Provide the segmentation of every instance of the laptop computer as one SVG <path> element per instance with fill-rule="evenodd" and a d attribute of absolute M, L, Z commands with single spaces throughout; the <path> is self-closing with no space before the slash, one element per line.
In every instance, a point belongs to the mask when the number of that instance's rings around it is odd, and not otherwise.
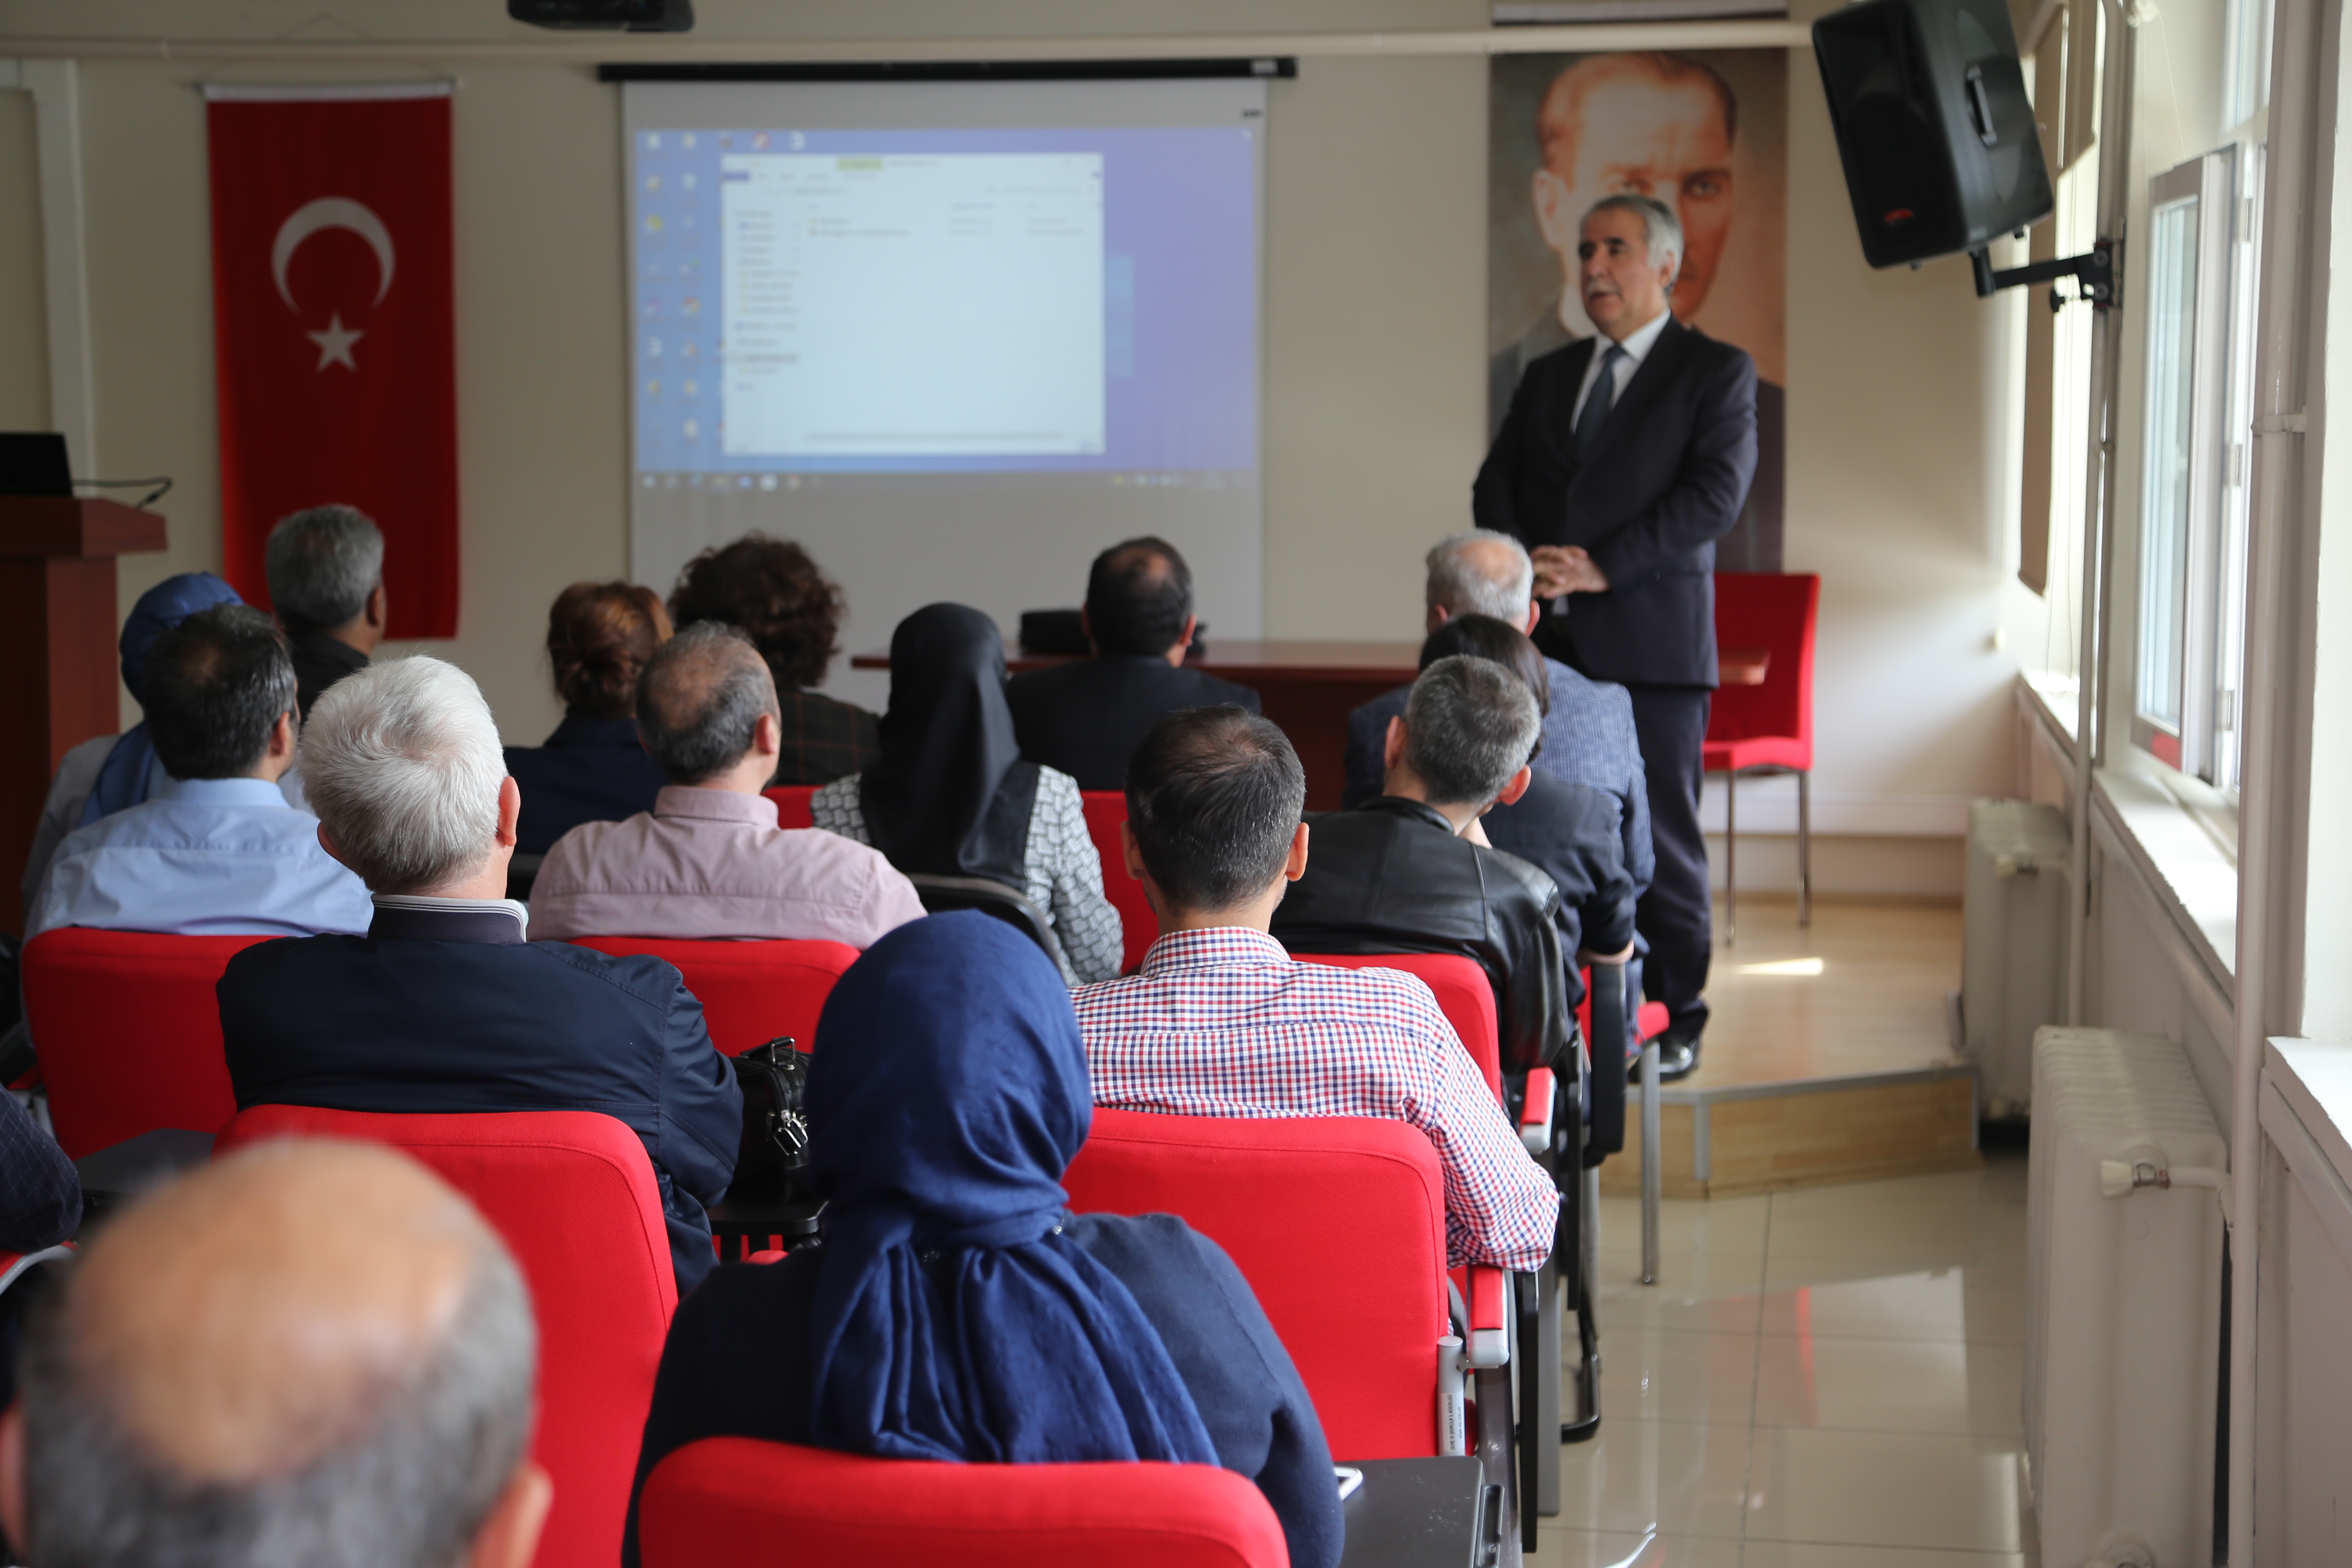
<path fill-rule="evenodd" d="M 23 497 L 71 497 L 72 488 L 64 434 L 53 432 L 0 432 L 0 496 Z"/>

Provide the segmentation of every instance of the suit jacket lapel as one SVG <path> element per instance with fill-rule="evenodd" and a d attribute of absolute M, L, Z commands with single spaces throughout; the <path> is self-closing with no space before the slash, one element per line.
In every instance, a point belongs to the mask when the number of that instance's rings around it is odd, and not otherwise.
<path fill-rule="evenodd" d="M 1556 385 L 1564 388 L 1566 405 L 1559 409 L 1557 420 L 1545 425 L 1538 432 L 1573 473 L 1579 461 L 1573 428 L 1574 398 L 1595 351 L 1596 337 L 1586 337 L 1568 345 L 1562 360 L 1563 368 Z"/>
<path fill-rule="evenodd" d="M 1675 375 L 1690 349 L 1694 332 L 1671 317 L 1604 420 L 1595 447 L 1595 458 L 1623 438 L 1627 432 L 1638 426 L 1643 410 Z"/>

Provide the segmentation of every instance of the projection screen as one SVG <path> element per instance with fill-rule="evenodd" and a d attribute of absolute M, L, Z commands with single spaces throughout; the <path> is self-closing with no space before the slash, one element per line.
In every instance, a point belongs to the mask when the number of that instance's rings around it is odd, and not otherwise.
<path fill-rule="evenodd" d="M 630 247 L 633 574 L 665 593 L 694 553 L 754 529 L 802 542 L 846 591 L 845 653 L 884 647 L 899 617 L 936 599 L 972 604 L 1012 631 L 1021 610 L 1077 605 L 1092 555 L 1124 537 L 1157 533 L 1187 554 L 1208 635 L 1257 637 L 1263 626 L 1260 369 L 1265 84 L 1232 79 L 1024 83 L 627 82 L 623 91 Z M 878 708 L 887 691 L 881 677 L 846 674 L 837 661 L 831 690 Z"/>

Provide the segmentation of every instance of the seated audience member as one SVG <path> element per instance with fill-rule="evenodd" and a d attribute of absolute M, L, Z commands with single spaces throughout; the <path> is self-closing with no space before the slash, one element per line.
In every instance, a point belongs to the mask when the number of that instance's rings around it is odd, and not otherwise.
<path fill-rule="evenodd" d="M 686 566 L 668 601 L 671 618 L 678 628 L 709 619 L 735 626 L 746 633 L 768 664 L 780 697 L 783 745 L 772 785 L 819 785 L 858 772 L 878 756 L 877 719 L 873 713 L 812 689 L 824 680 L 846 606 L 841 588 L 824 576 L 803 546 L 754 531 L 725 546 L 706 550 Z"/>
<path fill-rule="evenodd" d="M 1015 676 L 1007 685 L 1006 694 L 1022 754 L 1028 760 L 1074 776 L 1082 791 L 1122 789 L 1128 757 L 1147 729 L 1167 713 L 1193 707 L 1232 705 L 1257 713 L 1261 703 L 1255 690 L 1183 666 L 1196 627 L 1191 572 L 1181 555 L 1164 541 L 1147 536 L 1116 545 L 1095 559 L 1081 614 L 1094 657 Z"/>
<path fill-rule="evenodd" d="M 1599 790 L 1618 803 L 1622 861 L 1638 895 L 1648 886 L 1654 867 L 1645 774 L 1633 724 L 1631 698 L 1621 685 L 1592 680 L 1557 660 L 1543 659 L 1549 679 L 1538 772 Z M 1510 535 L 1474 529 L 1442 541 L 1427 556 L 1425 630 L 1434 632 L 1452 616 L 1471 614 L 1493 616 L 1531 636 L 1542 608 L 1532 597 L 1533 568 L 1525 547 Z M 1412 687 L 1399 687 L 1352 711 L 1349 718 L 1344 805 L 1353 807 L 1381 793 L 1386 769 L 1384 751 L 1388 721 L 1403 712 Z"/>
<path fill-rule="evenodd" d="M 265 569 L 273 610 L 291 640 L 300 712 L 305 719 L 320 695 L 343 678 L 365 667 L 385 634 L 387 608 L 383 572 L 384 542 L 376 524 L 354 507 L 327 504 L 294 513 L 275 525 L 265 545 Z"/>
<path fill-rule="evenodd" d="M 1097 1103 L 1136 1110 L 1221 1117 L 1383 1116 L 1412 1123 L 1432 1140 L 1444 1173 L 1449 1259 L 1531 1271 L 1550 1254 L 1559 1196 L 1549 1176 L 1532 1161 L 1424 983 L 1403 973 L 1298 963 L 1267 932 L 1277 905 L 1309 865 L 1303 767 L 1279 729 L 1263 719 L 1219 707 L 1183 711 L 1163 720 L 1143 738 L 1129 765 L 1125 842 L 1128 870 L 1139 879 L 1161 930 L 1137 975 L 1084 988 L 1074 994 Z"/>
<path fill-rule="evenodd" d="M 1220 1465 L 1255 1480 L 1275 1510 L 1297 1568 L 1334 1568 L 1345 1528 L 1326 1441 L 1302 1382 L 1244 1279 L 1217 1245 L 1171 1215 L 1068 1215 L 1060 1177 L 1087 1138 L 1091 1114 L 1086 1058 L 1066 991 L 1038 949 L 1006 925 L 970 910 L 919 921 L 887 936 L 844 975 L 826 1007 L 827 1047 L 812 1058 L 806 1097 L 815 1184 L 826 1200 L 824 1245 L 772 1265 L 722 1267 L 679 1310 L 667 1337 L 640 1454 L 637 1488 L 663 1457 L 703 1436 L 737 1436 L 898 1458 L 997 1463 L 1157 1461 Z M 625 1559 L 637 1560 L 634 1497 Z"/>
<path fill-rule="evenodd" d="M 583 822 L 614 822 L 651 808 L 666 777 L 640 743 L 634 706 L 640 672 L 671 634 L 671 623 L 657 595 L 650 588 L 617 582 L 574 584 L 561 594 L 551 609 L 547 643 L 556 690 L 565 704 L 565 717 L 541 747 L 505 747 L 506 766 L 521 789 L 525 806 L 518 828 L 518 854 L 544 855 L 558 838 Z"/>
<path fill-rule="evenodd" d="M 77 1169 L 50 1134 L 40 1128 L 14 1094 L 0 1090 L 0 1253 L 32 1254 L 55 1247 L 75 1235 L 82 1215 L 82 1194 Z M 20 1322 L 25 1302 L 37 1291 L 30 1276 L 38 1264 L 0 1293 L 0 1411 L 14 1402 Z"/>
<path fill-rule="evenodd" d="M 598 933 L 679 938 L 778 938 L 834 941 L 861 948 L 926 912 L 911 884 L 877 850 L 820 829 L 780 830 L 776 804 L 761 794 L 776 763 L 780 735 L 777 695 L 768 668 L 748 639 L 732 627 L 704 621 L 688 628 L 656 653 L 637 685 L 636 704 L 645 746 L 668 780 L 648 814 L 576 826 L 551 849 L 534 889 L 530 915 L 541 936 L 557 940 Z"/>
<path fill-rule="evenodd" d="M 1313 818 L 1316 858 L 1273 917 L 1272 933 L 1295 953 L 1459 952 L 1478 961 L 1496 986 L 1505 1070 L 1553 1065 L 1572 1037 L 1557 914 L 1561 890 L 1542 869 L 1481 843 L 1475 830 L 1489 807 L 1524 795 L 1541 723 L 1535 700 L 1513 672 L 1483 659 L 1456 656 L 1430 665 L 1415 682 L 1406 713 L 1389 721 L 1385 792 L 1360 807 Z"/>
<path fill-rule="evenodd" d="M 821 788 L 811 798 L 815 826 L 878 847 L 902 873 L 992 879 L 1021 892 L 1045 915 L 1060 942 L 1070 984 L 1109 978 L 1118 972 L 1123 942 L 1118 915 L 1103 895 L 1100 860 L 1086 825 L 1078 786 L 1068 775 L 1020 758 L 1003 694 L 1005 668 L 1002 636 L 991 618 L 967 606 L 940 603 L 918 611 L 897 627 L 891 646 L 891 699 L 880 728 L 880 757 L 864 771 Z"/>
<path fill-rule="evenodd" d="M 34 1563 L 144 1568 L 519 1568 L 531 1562 L 553 1489 L 530 1455 L 537 1340 L 530 1298 L 512 1258 L 469 1205 L 423 1166 L 383 1148 L 323 1142 L 282 1142 L 241 1151 L 175 1181 L 110 1223 L 52 1299 L 35 1309 L 25 1345 L 22 1405 L 0 1417 L 0 1522 Z"/>
<path fill-rule="evenodd" d="M 1548 872 L 1561 890 L 1557 920 L 1562 952 L 1570 958 L 1565 978 L 1570 1007 L 1582 999 L 1581 963 L 1622 963 L 1632 956 L 1636 889 L 1622 867 L 1618 803 L 1603 792 L 1530 768 L 1527 791 L 1509 805 L 1498 802 L 1478 824 L 1488 843 Z M 1548 705 L 1544 658 L 1526 636 L 1502 621 L 1476 614 L 1449 618 L 1425 640 L 1421 656 L 1422 668 L 1456 654 L 1484 658 L 1512 670 L 1534 695 L 1539 711 Z"/>
<path fill-rule="evenodd" d="M 706 1209 L 730 1184 L 740 1132 L 741 1098 L 728 1061 L 711 1045 L 698 1004 L 669 964 L 647 956 L 614 957 L 560 942 L 527 941 L 525 907 L 502 897 L 520 806 L 519 789 L 505 773 L 496 725 L 473 680 L 452 664 L 415 656 L 365 669 L 322 696 L 305 732 L 303 752 L 320 842 L 371 889 L 374 914 L 365 934 L 257 943 L 233 957 L 217 987 L 226 1062 L 238 1107 L 277 1102 L 363 1112 L 415 1113 L 586 1110 L 617 1117 L 642 1139 L 658 1178 L 681 1298 L 714 1266 Z"/>
<path fill-rule="evenodd" d="M 29 935 L 67 925 L 191 935 L 359 932 L 369 925 L 366 888 L 319 846 L 317 817 L 288 805 L 278 783 L 296 758 L 295 676 L 284 635 L 265 613 L 243 605 L 223 605 L 189 616 L 157 639 L 147 655 L 142 685 L 148 738 L 167 776 L 152 800 L 81 826 L 60 841 L 26 927 Z"/>
<path fill-rule="evenodd" d="M 76 828 L 150 798 L 165 778 L 142 722 L 121 733 L 93 738 L 69 749 L 58 765 L 47 795 L 21 884 L 22 910 L 30 912 L 37 901 L 57 844 Z M 143 702 L 142 676 L 147 653 L 157 637 L 189 615 L 217 605 L 242 603 L 233 587 L 208 573 L 188 573 L 171 577 L 141 595 L 123 626 L 119 644 L 122 683 L 135 700 Z"/>

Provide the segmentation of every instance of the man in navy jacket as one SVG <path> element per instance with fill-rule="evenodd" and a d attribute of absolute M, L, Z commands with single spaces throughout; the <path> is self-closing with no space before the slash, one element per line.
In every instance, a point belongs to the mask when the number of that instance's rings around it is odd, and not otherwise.
<path fill-rule="evenodd" d="M 1535 635 L 1539 648 L 1588 677 L 1622 684 L 1630 693 L 1646 776 L 1656 868 L 1636 919 L 1649 944 L 1644 989 L 1669 1006 L 1672 1021 L 1662 1048 L 1661 1078 L 1677 1078 L 1696 1068 L 1711 942 L 1711 893 L 1698 811 L 1704 734 L 1717 672 L 1713 618 L 1714 543 L 1736 523 L 1757 465 L 1756 371 L 1748 353 L 1675 322 L 1666 304 L 1684 247 L 1674 209 L 1648 196 L 1614 195 L 1595 203 L 1581 223 L 1580 285 L 1586 311 L 1601 334 L 1538 358 L 1528 369 L 1473 491 L 1477 523 L 1518 538 L 1534 556 L 1537 596 L 1551 603 Z"/>
<path fill-rule="evenodd" d="M 712 1047 L 699 1004 L 670 964 L 646 956 L 614 957 L 561 943 L 527 942 L 525 907 L 502 897 L 520 805 L 489 712 L 473 681 L 452 665 L 422 657 L 368 667 L 320 696 L 302 737 L 306 786 L 326 850 L 357 873 L 372 891 L 375 913 L 367 934 L 281 940 L 247 948 L 232 960 L 217 988 L 227 1062 L 238 1107 L 274 1102 L 365 1112 L 450 1113 L 570 1110 L 600 1112 L 623 1121 L 643 1140 L 658 1184 L 681 1298 L 714 1267 L 706 1206 L 720 1199 L 733 1177 L 742 1105 L 730 1063 Z"/>

